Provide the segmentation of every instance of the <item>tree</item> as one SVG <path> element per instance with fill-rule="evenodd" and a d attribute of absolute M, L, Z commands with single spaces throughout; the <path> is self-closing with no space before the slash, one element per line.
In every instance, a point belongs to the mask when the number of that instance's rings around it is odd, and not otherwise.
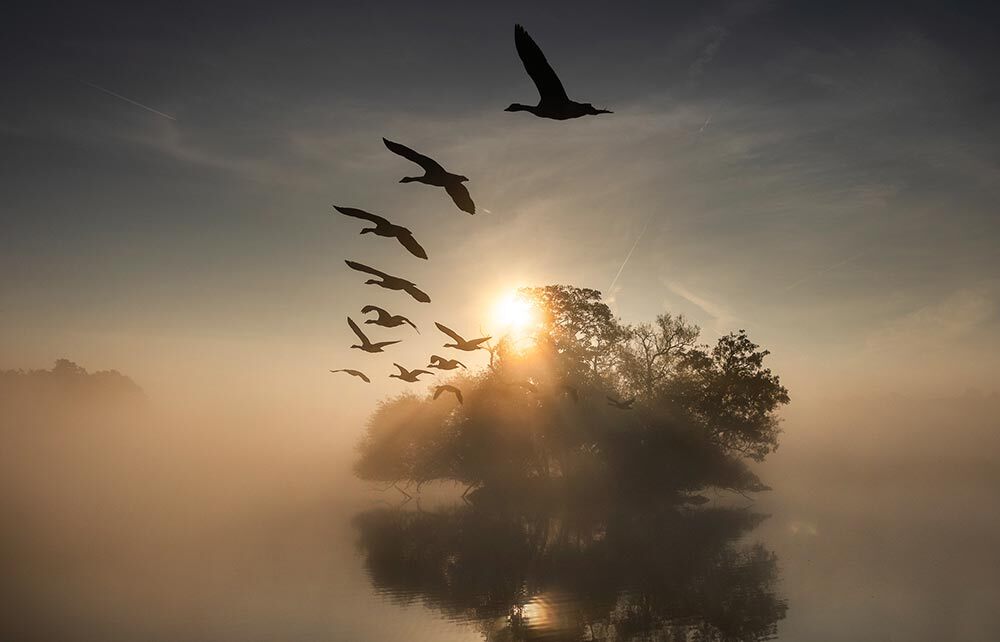
<path fill-rule="evenodd" d="M 465 403 L 459 406 L 409 395 L 381 404 L 370 420 L 356 469 L 362 478 L 388 482 L 446 480 L 492 489 L 559 487 L 576 491 L 639 494 L 661 497 L 710 485 L 748 491 L 765 488 L 742 459 L 746 457 L 759 461 L 776 448 L 779 431 L 776 409 L 789 401 L 787 390 L 763 363 L 768 353 L 749 340 L 744 330 L 721 338 L 714 347 L 696 345 L 700 330 L 680 316 L 662 314 L 653 322 L 630 327 L 620 323 L 595 290 L 560 285 L 524 289 L 518 294 L 534 304 L 541 321 L 528 348 L 503 337 L 492 349 L 489 369 L 452 381 L 464 391 Z M 611 408 L 604 400 L 609 394 L 635 399 L 632 411 Z"/>

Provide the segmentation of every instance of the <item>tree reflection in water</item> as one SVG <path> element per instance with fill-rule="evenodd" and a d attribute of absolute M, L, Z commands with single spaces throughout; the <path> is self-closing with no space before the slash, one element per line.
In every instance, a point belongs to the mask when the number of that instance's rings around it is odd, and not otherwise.
<path fill-rule="evenodd" d="M 360 546 L 372 586 L 401 605 L 419 601 L 452 619 L 476 623 L 487 640 L 579 639 L 588 640 L 760 640 L 772 638 L 788 607 L 776 591 L 778 573 L 776 555 L 759 544 L 745 542 L 745 538 L 766 516 L 744 510 L 667 508 L 658 510 L 562 510 L 535 513 L 470 505 L 433 512 L 381 509 L 366 511 L 356 517 Z"/>

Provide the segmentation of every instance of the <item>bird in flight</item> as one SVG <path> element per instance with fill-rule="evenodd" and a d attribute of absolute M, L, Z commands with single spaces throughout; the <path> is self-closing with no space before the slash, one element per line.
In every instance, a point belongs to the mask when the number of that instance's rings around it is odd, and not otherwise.
<path fill-rule="evenodd" d="M 352 345 L 351 348 L 359 349 L 369 353 L 374 353 L 383 352 L 383 348 L 389 345 L 395 344 L 401 342 L 398 340 L 372 343 L 355 322 L 348 316 L 348 324 L 361 341 L 361 345 Z"/>
<path fill-rule="evenodd" d="M 460 366 L 464 369 L 467 369 L 464 363 L 454 359 L 446 359 L 437 355 L 432 355 L 430 358 L 430 364 L 426 367 L 444 370 L 453 370 Z"/>
<path fill-rule="evenodd" d="M 396 363 L 392 364 L 399 369 L 399 374 L 390 374 L 389 378 L 397 378 L 403 381 L 413 383 L 419 381 L 419 376 L 423 374 L 433 374 L 432 372 L 425 370 L 417 369 L 413 370 L 409 370 Z"/>
<path fill-rule="evenodd" d="M 369 377 L 363 373 L 357 370 L 351 369 L 338 369 L 334 370 L 330 370 L 331 373 L 336 373 L 343 372 L 355 377 L 361 378 L 364 382 L 369 383 L 371 382 Z"/>
<path fill-rule="evenodd" d="M 610 405 L 620 410 L 632 410 L 632 405 L 636 399 L 634 397 L 624 401 L 620 401 L 610 396 L 607 396 L 608 405 Z"/>
<path fill-rule="evenodd" d="M 404 324 L 408 324 L 419 333 L 419 331 L 413 322 L 401 315 L 393 315 L 386 310 L 377 306 L 371 305 L 366 305 L 361 309 L 362 314 L 367 314 L 371 312 L 376 312 L 378 316 L 376 319 L 369 319 L 365 320 L 364 324 L 374 324 L 383 327 L 390 328 L 394 328 Z"/>
<path fill-rule="evenodd" d="M 482 348 L 481 344 L 489 340 L 490 336 L 470 340 L 466 340 L 454 331 L 447 327 L 435 321 L 436 327 L 441 331 L 453 339 L 456 343 L 449 343 L 443 344 L 443 347 L 452 347 L 460 350 L 469 351 L 473 351 Z"/>
<path fill-rule="evenodd" d="M 384 218 L 360 209 L 336 206 L 333 208 L 344 215 L 369 221 L 376 227 L 367 227 L 361 230 L 360 234 L 373 233 L 379 236 L 397 239 L 401 245 L 417 258 L 428 259 L 427 254 L 420 244 L 416 241 L 409 229 L 393 224 Z"/>
<path fill-rule="evenodd" d="M 426 293 L 417 288 L 415 284 L 402 278 L 393 276 L 370 267 L 354 261 L 346 260 L 345 263 L 350 267 L 355 270 L 376 276 L 380 280 L 370 279 L 365 282 L 367 284 L 377 285 L 384 288 L 399 291 L 404 291 L 419 302 L 428 303 L 432 300 Z"/>
<path fill-rule="evenodd" d="M 450 392 L 454 394 L 460 405 L 464 404 L 463 396 L 461 390 L 454 386 L 449 384 L 436 386 L 433 398 L 435 401 L 443 392 Z"/>
<path fill-rule="evenodd" d="M 419 182 L 433 186 L 444 187 L 458 208 L 470 214 L 475 214 L 475 205 L 467 189 L 462 183 L 468 181 L 467 177 L 448 172 L 437 162 L 401 144 L 383 138 L 385 146 L 391 151 L 419 165 L 426 173 L 422 176 L 401 178 L 400 183 Z"/>
<path fill-rule="evenodd" d="M 509 112 L 526 111 L 539 117 L 560 120 L 572 119 L 587 115 L 614 113 L 608 110 L 596 109 L 591 103 L 579 103 L 569 99 L 559 78 L 548 62 L 542 51 L 523 27 L 517 23 L 515 27 L 515 45 L 519 56 L 528 74 L 536 86 L 540 97 L 538 104 L 533 106 L 514 103 L 504 110 Z"/>

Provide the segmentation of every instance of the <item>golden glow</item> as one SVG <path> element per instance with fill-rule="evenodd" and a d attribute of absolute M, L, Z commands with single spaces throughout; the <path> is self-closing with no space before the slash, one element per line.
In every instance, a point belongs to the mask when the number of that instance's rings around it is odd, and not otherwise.
<path fill-rule="evenodd" d="M 500 333 L 505 334 L 515 340 L 525 339 L 530 337 L 538 321 L 536 308 L 532 301 L 518 295 L 517 291 L 511 291 L 496 302 L 492 313 L 493 325 Z"/>

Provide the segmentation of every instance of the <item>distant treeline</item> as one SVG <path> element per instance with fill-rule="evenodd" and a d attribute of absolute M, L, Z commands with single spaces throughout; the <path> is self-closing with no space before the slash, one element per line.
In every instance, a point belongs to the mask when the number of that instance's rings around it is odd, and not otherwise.
<path fill-rule="evenodd" d="M 590 498 L 606 493 L 652 494 L 657 497 L 712 486 L 747 491 L 767 489 L 745 463 L 747 459 L 761 461 L 777 447 L 780 430 L 777 410 L 789 401 L 788 391 L 764 364 L 768 352 L 752 342 L 743 330 L 722 336 L 713 346 L 699 344 L 700 329 L 680 316 L 661 314 L 652 322 L 629 326 L 617 319 L 595 290 L 555 285 L 521 290 L 519 294 L 535 308 L 539 324 L 528 336 L 502 338 L 490 348 L 490 366 L 479 372 L 459 374 L 449 382 L 463 390 L 464 406 L 449 399 L 407 394 L 382 402 L 372 415 L 360 447 L 355 472 L 365 480 L 417 485 L 436 480 L 458 481 L 481 492 L 556 488 L 583 492 Z"/>
<path fill-rule="evenodd" d="M 4 423 L 13 420 L 23 421 L 27 420 L 40 421 L 51 420 L 55 414 L 82 412 L 98 409 L 108 409 L 134 405 L 146 401 L 142 389 L 131 379 L 116 370 L 99 371 L 88 373 L 86 369 L 67 359 L 58 359 L 51 370 L 12 370 L 0 371 L 0 405 L 5 411 Z"/>

